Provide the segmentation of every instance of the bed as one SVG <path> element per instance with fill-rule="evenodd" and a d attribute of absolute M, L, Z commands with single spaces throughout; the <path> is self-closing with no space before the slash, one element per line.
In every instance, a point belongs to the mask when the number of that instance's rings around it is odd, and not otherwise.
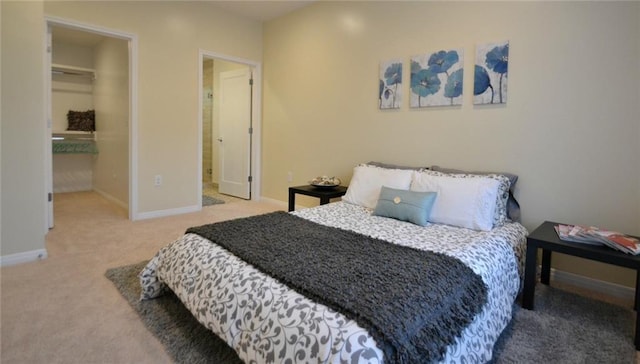
<path fill-rule="evenodd" d="M 181 237 L 160 250 L 140 273 L 143 299 L 152 299 L 171 289 L 199 321 L 228 343 L 245 363 L 440 362 L 482 363 L 491 360 L 494 343 L 511 319 L 513 303 L 521 287 L 522 267 L 527 231 L 522 225 L 509 219 L 509 201 L 514 181 L 504 174 L 447 173 L 422 169 L 370 164 L 356 165 L 349 188 L 342 201 L 289 213 L 279 212 L 192 228 Z M 402 270 L 406 271 L 403 283 L 378 282 Z M 353 255 L 352 247 L 364 246 L 366 260 Z M 279 239 L 263 237 L 261 230 L 274 230 Z M 423 287 L 423 278 L 412 280 L 423 271 L 432 285 Z M 304 245 L 287 245 L 291 239 Z"/>

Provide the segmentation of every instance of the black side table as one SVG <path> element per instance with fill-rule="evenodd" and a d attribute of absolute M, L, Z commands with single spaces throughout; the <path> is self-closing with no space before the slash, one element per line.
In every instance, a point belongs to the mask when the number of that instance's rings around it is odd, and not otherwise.
<path fill-rule="evenodd" d="M 295 194 L 300 194 L 320 198 L 320 203 L 321 205 L 329 203 L 331 199 L 343 196 L 347 192 L 347 187 L 343 186 L 339 186 L 332 188 L 320 188 L 310 185 L 302 185 L 304 186 L 289 187 L 288 211 L 295 211 Z"/>
<path fill-rule="evenodd" d="M 541 275 L 540 280 L 542 284 L 549 285 L 552 252 L 556 252 L 593 260 L 636 270 L 635 302 L 634 307 L 636 311 L 635 343 L 636 349 L 640 351 L 640 316 L 637 311 L 640 300 L 640 255 L 634 256 L 608 247 L 564 241 L 559 238 L 554 228 L 558 223 L 546 221 L 527 236 L 527 244 L 524 285 L 522 304 L 523 308 L 532 310 L 534 306 L 534 298 L 536 281 L 537 261 L 537 255 L 538 249 L 542 249 Z"/>

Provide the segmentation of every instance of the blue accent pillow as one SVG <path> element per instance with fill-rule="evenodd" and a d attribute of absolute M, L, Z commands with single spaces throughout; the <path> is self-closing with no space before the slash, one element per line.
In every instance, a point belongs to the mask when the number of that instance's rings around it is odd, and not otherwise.
<path fill-rule="evenodd" d="M 373 215 L 392 218 L 413 223 L 424 227 L 428 222 L 429 217 L 437 194 L 436 192 L 421 192 L 395 189 L 382 186 L 377 204 L 373 212 Z"/>

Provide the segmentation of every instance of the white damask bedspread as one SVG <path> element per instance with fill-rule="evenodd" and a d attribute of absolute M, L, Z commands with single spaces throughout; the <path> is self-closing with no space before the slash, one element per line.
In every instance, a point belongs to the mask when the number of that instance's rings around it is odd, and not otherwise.
<path fill-rule="evenodd" d="M 140 274 L 143 299 L 153 298 L 162 294 L 166 288 L 171 289 L 200 322 L 226 341 L 245 363 L 383 363 L 382 354 L 367 331 L 343 315 L 320 304 L 315 303 L 247 264 L 224 249 L 195 234 L 187 234 L 159 251 Z M 520 287 L 520 276 L 525 247 L 526 229 L 518 223 L 510 223 L 489 232 L 482 232 L 435 224 L 424 227 L 391 219 L 371 215 L 371 210 L 343 202 L 339 202 L 294 212 L 293 214 L 321 224 L 346 229 L 398 244 L 442 253 L 458 258 L 479 275 L 488 286 L 488 299 L 486 305 L 452 346 L 448 346 L 443 363 L 483 363 L 491 359 L 493 345 L 511 319 L 513 303 Z"/>

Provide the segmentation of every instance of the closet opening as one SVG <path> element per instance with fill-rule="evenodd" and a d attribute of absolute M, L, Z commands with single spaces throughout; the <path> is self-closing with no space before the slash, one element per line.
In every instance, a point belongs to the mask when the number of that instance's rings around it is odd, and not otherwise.
<path fill-rule="evenodd" d="M 77 25 L 64 21 L 47 19 L 47 36 L 46 63 L 50 77 L 46 77 L 47 124 L 46 157 L 46 182 L 49 202 L 48 217 L 49 229 L 54 227 L 54 205 L 57 199 L 68 205 L 75 202 L 81 204 L 89 200 L 107 201 L 123 211 L 123 217 L 132 219 L 134 212 L 132 190 L 135 180 L 132 174 L 134 157 L 133 119 L 132 46 L 132 38 L 124 35 Z"/>

